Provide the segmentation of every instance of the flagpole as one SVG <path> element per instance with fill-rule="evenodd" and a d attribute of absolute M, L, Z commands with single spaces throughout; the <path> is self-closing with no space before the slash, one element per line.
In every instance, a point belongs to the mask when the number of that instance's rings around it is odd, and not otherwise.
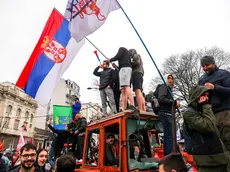
<path fill-rule="evenodd" d="M 146 45 L 141 37 L 139 33 L 135 27 L 131 20 L 128 16 L 126 12 L 124 10 L 120 3 L 119 4 L 118 0 L 116 0 L 122 11 L 126 17 L 136 33 L 143 45 L 151 59 L 155 66 L 159 74 L 165 85 L 167 85 L 158 67 L 153 58 Z M 170 94 L 172 95 L 171 91 L 169 89 Z"/>
<path fill-rule="evenodd" d="M 119 0 L 116 0 L 122 11 L 126 17 L 136 33 L 143 45 L 151 59 L 157 70 L 163 82 L 166 87 L 172 98 L 172 100 L 173 98 L 174 100 L 173 95 L 170 89 L 166 83 L 166 82 L 163 77 L 163 76 L 160 71 L 152 56 L 143 40 L 137 30 L 129 17 L 121 5 L 118 1 Z M 175 109 L 176 108 L 172 107 L 172 115 L 173 119 L 172 124 L 172 128 L 173 144 L 173 152 L 177 152 L 176 145 L 175 135 L 176 133 L 175 115 Z M 179 109 L 177 108 L 178 113 L 180 113 Z M 175 102 L 174 101 L 173 106 L 175 106 Z"/>
<path fill-rule="evenodd" d="M 105 56 L 102 52 L 101 50 L 100 52 L 100 49 L 94 44 L 86 37 L 85 39 L 94 47 L 98 50 L 98 52 L 99 52 L 107 59 L 109 58 Z"/>

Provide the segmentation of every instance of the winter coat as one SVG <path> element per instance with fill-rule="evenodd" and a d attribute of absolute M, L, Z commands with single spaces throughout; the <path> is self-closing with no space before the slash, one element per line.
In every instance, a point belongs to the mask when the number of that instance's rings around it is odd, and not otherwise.
<path fill-rule="evenodd" d="M 143 76 L 144 74 L 143 62 L 141 56 L 138 54 L 134 54 L 133 58 L 131 59 L 133 59 L 131 63 L 132 63 L 132 73 L 138 72 L 142 74 Z"/>
<path fill-rule="evenodd" d="M 199 85 L 204 85 L 208 82 L 213 84 L 215 87 L 214 86 L 213 98 L 211 102 L 213 111 L 215 113 L 220 112 L 226 110 L 230 110 L 230 72 L 226 70 L 220 69 L 217 67 L 210 72 L 206 73 L 201 77 L 199 81 Z"/>
<path fill-rule="evenodd" d="M 100 83 L 99 88 L 100 90 L 105 88 L 110 85 L 111 85 L 112 79 L 112 70 L 113 69 L 109 68 L 102 70 L 104 71 L 98 72 L 99 68 L 99 66 L 94 70 L 93 74 L 96 76 L 99 76 L 100 78 Z"/>
<path fill-rule="evenodd" d="M 195 86 L 191 91 L 189 97 L 189 102 L 187 110 L 183 113 L 184 121 L 186 125 L 186 129 L 191 137 L 192 138 L 191 147 L 192 147 L 191 152 L 193 156 L 194 161 L 197 166 L 216 166 L 221 165 L 228 164 L 229 160 L 226 153 L 226 150 L 219 136 L 218 130 L 216 126 L 215 117 L 213 113 L 211 105 L 208 103 L 202 104 L 198 104 L 198 99 L 204 92 L 211 91 L 203 86 Z M 211 100 L 211 94 L 208 99 Z"/>
<path fill-rule="evenodd" d="M 78 119 L 77 122 L 75 129 L 75 131 L 78 130 L 80 134 L 81 133 L 85 132 L 85 131 L 87 127 L 87 122 L 85 117 L 82 117 Z"/>
<path fill-rule="evenodd" d="M 159 101 L 160 107 L 159 112 L 161 112 L 170 113 L 171 115 L 172 107 L 174 101 L 166 86 L 163 84 L 159 86 L 157 93 L 158 103 Z M 170 91 L 172 90 L 169 87 Z"/>
<path fill-rule="evenodd" d="M 57 151 L 61 151 L 63 149 L 64 143 L 69 136 L 70 134 L 71 133 L 67 130 L 62 130 L 56 129 L 50 125 L 48 125 L 49 129 L 54 133 L 57 134 L 57 138 L 56 136 L 52 143 L 52 145 L 55 149 Z"/>
<path fill-rule="evenodd" d="M 72 114 L 78 114 L 80 112 L 81 108 L 81 103 L 80 102 L 76 102 L 72 107 Z"/>

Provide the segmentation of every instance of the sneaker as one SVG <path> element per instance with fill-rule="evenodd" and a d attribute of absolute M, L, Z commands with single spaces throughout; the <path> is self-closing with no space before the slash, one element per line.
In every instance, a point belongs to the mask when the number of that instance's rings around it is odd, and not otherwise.
<path fill-rule="evenodd" d="M 126 109 L 129 110 L 137 110 L 135 106 L 131 105 Z"/>
<path fill-rule="evenodd" d="M 81 164 L 82 160 L 81 158 L 80 160 L 77 161 L 80 162 Z"/>

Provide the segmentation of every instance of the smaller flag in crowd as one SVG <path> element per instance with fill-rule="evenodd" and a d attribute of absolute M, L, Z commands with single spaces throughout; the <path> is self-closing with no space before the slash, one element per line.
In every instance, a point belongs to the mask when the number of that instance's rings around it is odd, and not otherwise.
<path fill-rule="evenodd" d="M 19 138 L 16 150 L 17 150 L 19 153 L 21 148 L 25 143 L 25 141 L 23 136 L 22 133 L 21 133 Z"/>
<path fill-rule="evenodd" d="M 4 138 L 2 137 L 0 137 L 0 150 L 1 152 L 4 148 L 4 146 L 3 142 Z"/>
<path fill-rule="evenodd" d="M 65 129 L 66 125 L 70 123 L 72 118 L 72 107 L 70 106 L 66 106 L 54 105 L 53 108 L 53 116 L 54 128 L 62 130 Z"/>
<path fill-rule="evenodd" d="M 67 8 L 66 9 L 64 17 L 69 20 L 70 24 L 69 29 L 70 27 L 71 36 L 76 39 L 77 42 L 81 41 L 81 40 L 95 31 L 101 26 L 103 25 L 107 18 L 110 12 L 114 11 L 120 8 L 120 7 L 116 0 L 68 0 Z"/>

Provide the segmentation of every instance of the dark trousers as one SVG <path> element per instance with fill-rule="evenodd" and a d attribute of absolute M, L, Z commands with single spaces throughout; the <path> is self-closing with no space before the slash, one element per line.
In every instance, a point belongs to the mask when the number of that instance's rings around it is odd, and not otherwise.
<path fill-rule="evenodd" d="M 73 139 L 72 145 L 72 149 L 74 157 L 77 157 L 77 159 L 82 159 L 83 154 L 84 142 L 84 136 L 74 136 Z"/>
<path fill-rule="evenodd" d="M 164 154 L 165 156 L 171 153 L 172 149 L 172 115 L 170 113 L 160 112 L 158 113 L 160 114 L 158 114 L 162 123 L 164 132 Z"/>
<path fill-rule="evenodd" d="M 77 140 L 77 159 L 80 159 L 78 160 L 82 159 L 83 155 L 84 143 L 84 136 L 79 136 Z"/>
<path fill-rule="evenodd" d="M 118 113 L 120 109 L 119 110 L 120 106 L 120 96 L 121 92 L 119 86 L 120 85 L 113 87 L 114 96 L 116 107 Z"/>
<path fill-rule="evenodd" d="M 226 110 L 224 111 L 223 111 L 216 113 L 215 114 L 217 125 L 217 127 L 219 131 L 221 139 L 223 142 L 228 152 L 229 160 L 230 158 L 230 110 Z M 230 163 L 228 166 L 228 172 L 230 172 Z"/>

